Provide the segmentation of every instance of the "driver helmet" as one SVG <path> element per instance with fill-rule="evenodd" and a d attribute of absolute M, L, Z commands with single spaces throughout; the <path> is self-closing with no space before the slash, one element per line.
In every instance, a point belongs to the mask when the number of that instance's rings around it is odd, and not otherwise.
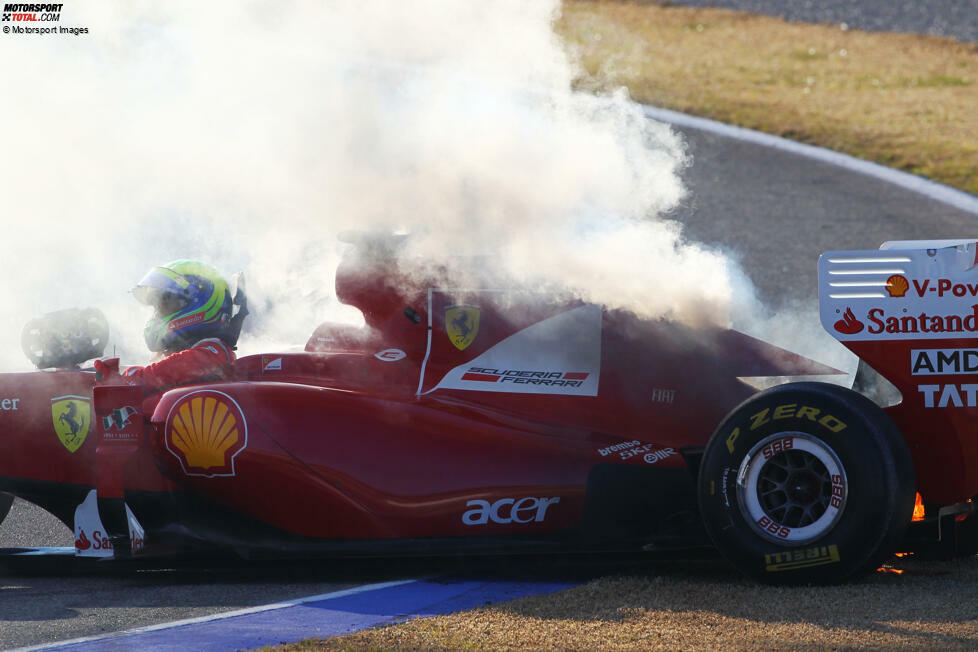
<path fill-rule="evenodd" d="M 213 267 L 197 261 L 180 259 L 151 269 L 132 291 L 137 300 L 156 309 L 144 328 L 144 338 L 149 349 L 154 352 L 172 353 L 189 347 L 202 339 L 219 337 L 225 340 L 233 310 L 231 294 L 227 283 Z"/>

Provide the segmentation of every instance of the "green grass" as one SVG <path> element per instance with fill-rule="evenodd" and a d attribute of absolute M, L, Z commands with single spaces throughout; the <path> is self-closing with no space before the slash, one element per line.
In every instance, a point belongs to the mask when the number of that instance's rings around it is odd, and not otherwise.
<path fill-rule="evenodd" d="M 833 25 L 811 25 L 723 10 L 709 10 L 631 2 L 566 0 L 556 29 L 578 56 L 581 66 L 579 88 L 601 92 L 625 85 L 635 100 L 819 145 L 924 176 L 978 195 L 978 86 L 978 45 L 927 36 L 862 32 Z"/>

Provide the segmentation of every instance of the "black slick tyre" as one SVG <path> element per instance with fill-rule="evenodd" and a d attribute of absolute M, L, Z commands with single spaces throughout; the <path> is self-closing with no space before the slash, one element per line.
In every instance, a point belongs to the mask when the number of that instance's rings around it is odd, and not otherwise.
<path fill-rule="evenodd" d="M 698 482 L 699 504 L 706 529 L 720 553 L 744 574 L 764 583 L 789 585 L 837 583 L 874 568 L 898 546 L 911 519 L 915 496 L 915 473 L 909 449 L 893 422 L 878 406 L 860 394 L 838 386 L 821 383 L 792 383 L 761 392 L 738 406 L 717 428 L 705 449 Z"/>

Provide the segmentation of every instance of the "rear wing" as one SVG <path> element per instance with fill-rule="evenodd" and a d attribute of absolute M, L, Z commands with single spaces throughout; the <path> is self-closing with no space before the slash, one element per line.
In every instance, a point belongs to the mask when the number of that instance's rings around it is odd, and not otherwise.
<path fill-rule="evenodd" d="M 974 240 L 888 241 L 879 250 L 833 251 L 821 255 L 818 266 L 820 315 L 822 326 L 841 342 L 978 338 L 978 242 Z"/>
<path fill-rule="evenodd" d="M 890 241 L 877 250 L 827 252 L 820 257 L 818 266 L 820 318 L 824 328 L 897 388 L 903 401 L 886 408 L 913 452 L 919 491 L 927 501 L 950 505 L 978 495 L 978 354 L 978 240 Z"/>

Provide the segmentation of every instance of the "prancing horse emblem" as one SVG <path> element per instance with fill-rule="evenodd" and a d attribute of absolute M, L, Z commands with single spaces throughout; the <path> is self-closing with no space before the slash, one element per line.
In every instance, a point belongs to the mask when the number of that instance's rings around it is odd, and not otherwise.
<path fill-rule="evenodd" d="M 475 339 L 478 333 L 480 318 L 480 310 L 477 306 L 463 305 L 455 305 L 446 308 L 445 319 L 446 332 L 453 345 L 460 350 L 466 349 Z"/>
<path fill-rule="evenodd" d="M 68 451 L 73 453 L 79 449 L 84 442 L 88 434 L 91 420 L 91 407 L 87 397 L 72 395 L 59 396 L 52 399 L 52 417 L 55 431 L 59 439 Z"/>

